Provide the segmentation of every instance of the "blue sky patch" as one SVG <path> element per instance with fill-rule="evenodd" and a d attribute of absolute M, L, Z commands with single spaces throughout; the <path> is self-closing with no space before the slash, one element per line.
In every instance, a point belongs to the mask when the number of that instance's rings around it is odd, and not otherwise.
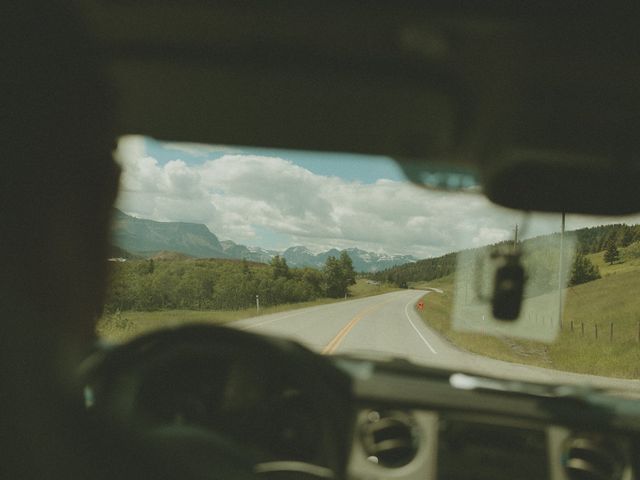
<path fill-rule="evenodd" d="M 372 184 L 381 179 L 405 182 L 406 178 L 396 163 L 390 157 L 357 154 L 318 152 L 231 146 L 217 145 L 205 145 L 162 142 L 149 138 L 145 138 L 145 150 L 147 155 L 156 159 L 161 166 L 172 160 L 180 159 L 188 165 L 196 165 L 201 164 L 208 160 L 214 160 L 228 154 L 242 154 L 282 158 L 308 170 L 315 174 L 325 176 L 336 176 L 348 181 L 355 181 L 367 184 Z"/>

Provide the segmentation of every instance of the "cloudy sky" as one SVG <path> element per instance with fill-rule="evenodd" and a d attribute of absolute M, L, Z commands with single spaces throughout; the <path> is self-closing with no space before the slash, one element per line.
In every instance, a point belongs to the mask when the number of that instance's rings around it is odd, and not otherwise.
<path fill-rule="evenodd" d="M 393 161 L 383 157 L 276 150 L 161 142 L 141 137 L 128 136 L 121 139 L 116 157 L 124 167 L 117 207 L 133 216 L 161 221 L 181 221 L 203 223 L 222 240 L 229 239 L 241 244 L 279 250 L 296 245 L 304 245 L 316 252 L 332 248 L 358 247 L 362 249 L 393 254 L 410 254 L 423 258 L 512 238 L 515 224 L 523 224 L 523 214 L 494 206 L 479 195 L 428 191 L 408 183 Z M 560 215 L 533 215 L 529 219 L 525 234 L 529 236 L 559 231 Z M 640 218 L 602 219 L 568 215 L 567 229 L 612 222 L 640 223 Z"/>

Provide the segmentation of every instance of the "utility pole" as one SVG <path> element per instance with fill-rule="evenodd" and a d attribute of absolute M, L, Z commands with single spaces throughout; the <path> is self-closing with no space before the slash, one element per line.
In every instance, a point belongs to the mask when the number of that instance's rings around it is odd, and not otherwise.
<path fill-rule="evenodd" d="M 564 247 L 565 219 L 565 212 L 562 212 L 561 226 L 560 243 L 559 263 L 558 274 L 558 321 L 561 330 L 562 328 L 563 298 L 562 296 L 564 283 L 563 278 Z"/>
<path fill-rule="evenodd" d="M 469 268 L 467 268 L 467 270 L 465 272 L 465 276 L 464 280 L 465 284 L 465 299 L 464 304 L 467 305 L 468 305 L 468 294 L 469 274 Z"/>
<path fill-rule="evenodd" d="M 515 227 L 514 245 L 514 248 L 517 247 L 518 241 L 518 224 L 516 224 Z"/>

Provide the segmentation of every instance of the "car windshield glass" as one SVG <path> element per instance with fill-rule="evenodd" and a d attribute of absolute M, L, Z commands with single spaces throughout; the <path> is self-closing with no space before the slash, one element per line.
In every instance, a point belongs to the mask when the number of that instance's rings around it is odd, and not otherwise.
<path fill-rule="evenodd" d="M 640 377 L 640 234 L 640 217 L 608 218 L 553 214 L 527 214 L 495 206 L 479 194 L 427 190 L 409 183 L 391 158 L 165 142 L 137 136 L 121 137 L 116 157 L 124 169 L 114 218 L 110 259 L 111 283 L 97 333 L 117 342 L 153 329 L 188 322 L 204 322 L 295 339 L 317 352 L 380 358 L 400 358 L 417 363 L 502 377 L 556 383 L 589 383 L 625 388 Z M 493 302 L 498 269 L 512 261 L 524 268 L 523 302 L 516 321 L 496 320 Z M 507 276 L 505 286 L 515 278 Z"/>

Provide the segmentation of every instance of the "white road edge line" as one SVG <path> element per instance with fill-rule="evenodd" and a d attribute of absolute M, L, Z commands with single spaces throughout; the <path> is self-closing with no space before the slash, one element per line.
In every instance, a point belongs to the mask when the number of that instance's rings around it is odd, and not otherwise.
<path fill-rule="evenodd" d="M 277 317 L 277 318 L 264 321 L 246 326 L 240 327 L 242 330 L 246 330 L 257 327 L 265 325 L 281 320 L 295 316 L 299 315 L 306 312 L 298 312 L 286 315 L 285 315 L 281 317 Z"/>
<path fill-rule="evenodd" d="M 430 350 L 433 354 L 437 354 L 436 350 L 433 347 L 426 339 L 417 328 L 411 319 L 407 310 L 409 305 L 415 301 L 413 298 L 412 300 L 405 305 L 405 313 L 406 317 L 413 328 L 422 340 Z"/>

